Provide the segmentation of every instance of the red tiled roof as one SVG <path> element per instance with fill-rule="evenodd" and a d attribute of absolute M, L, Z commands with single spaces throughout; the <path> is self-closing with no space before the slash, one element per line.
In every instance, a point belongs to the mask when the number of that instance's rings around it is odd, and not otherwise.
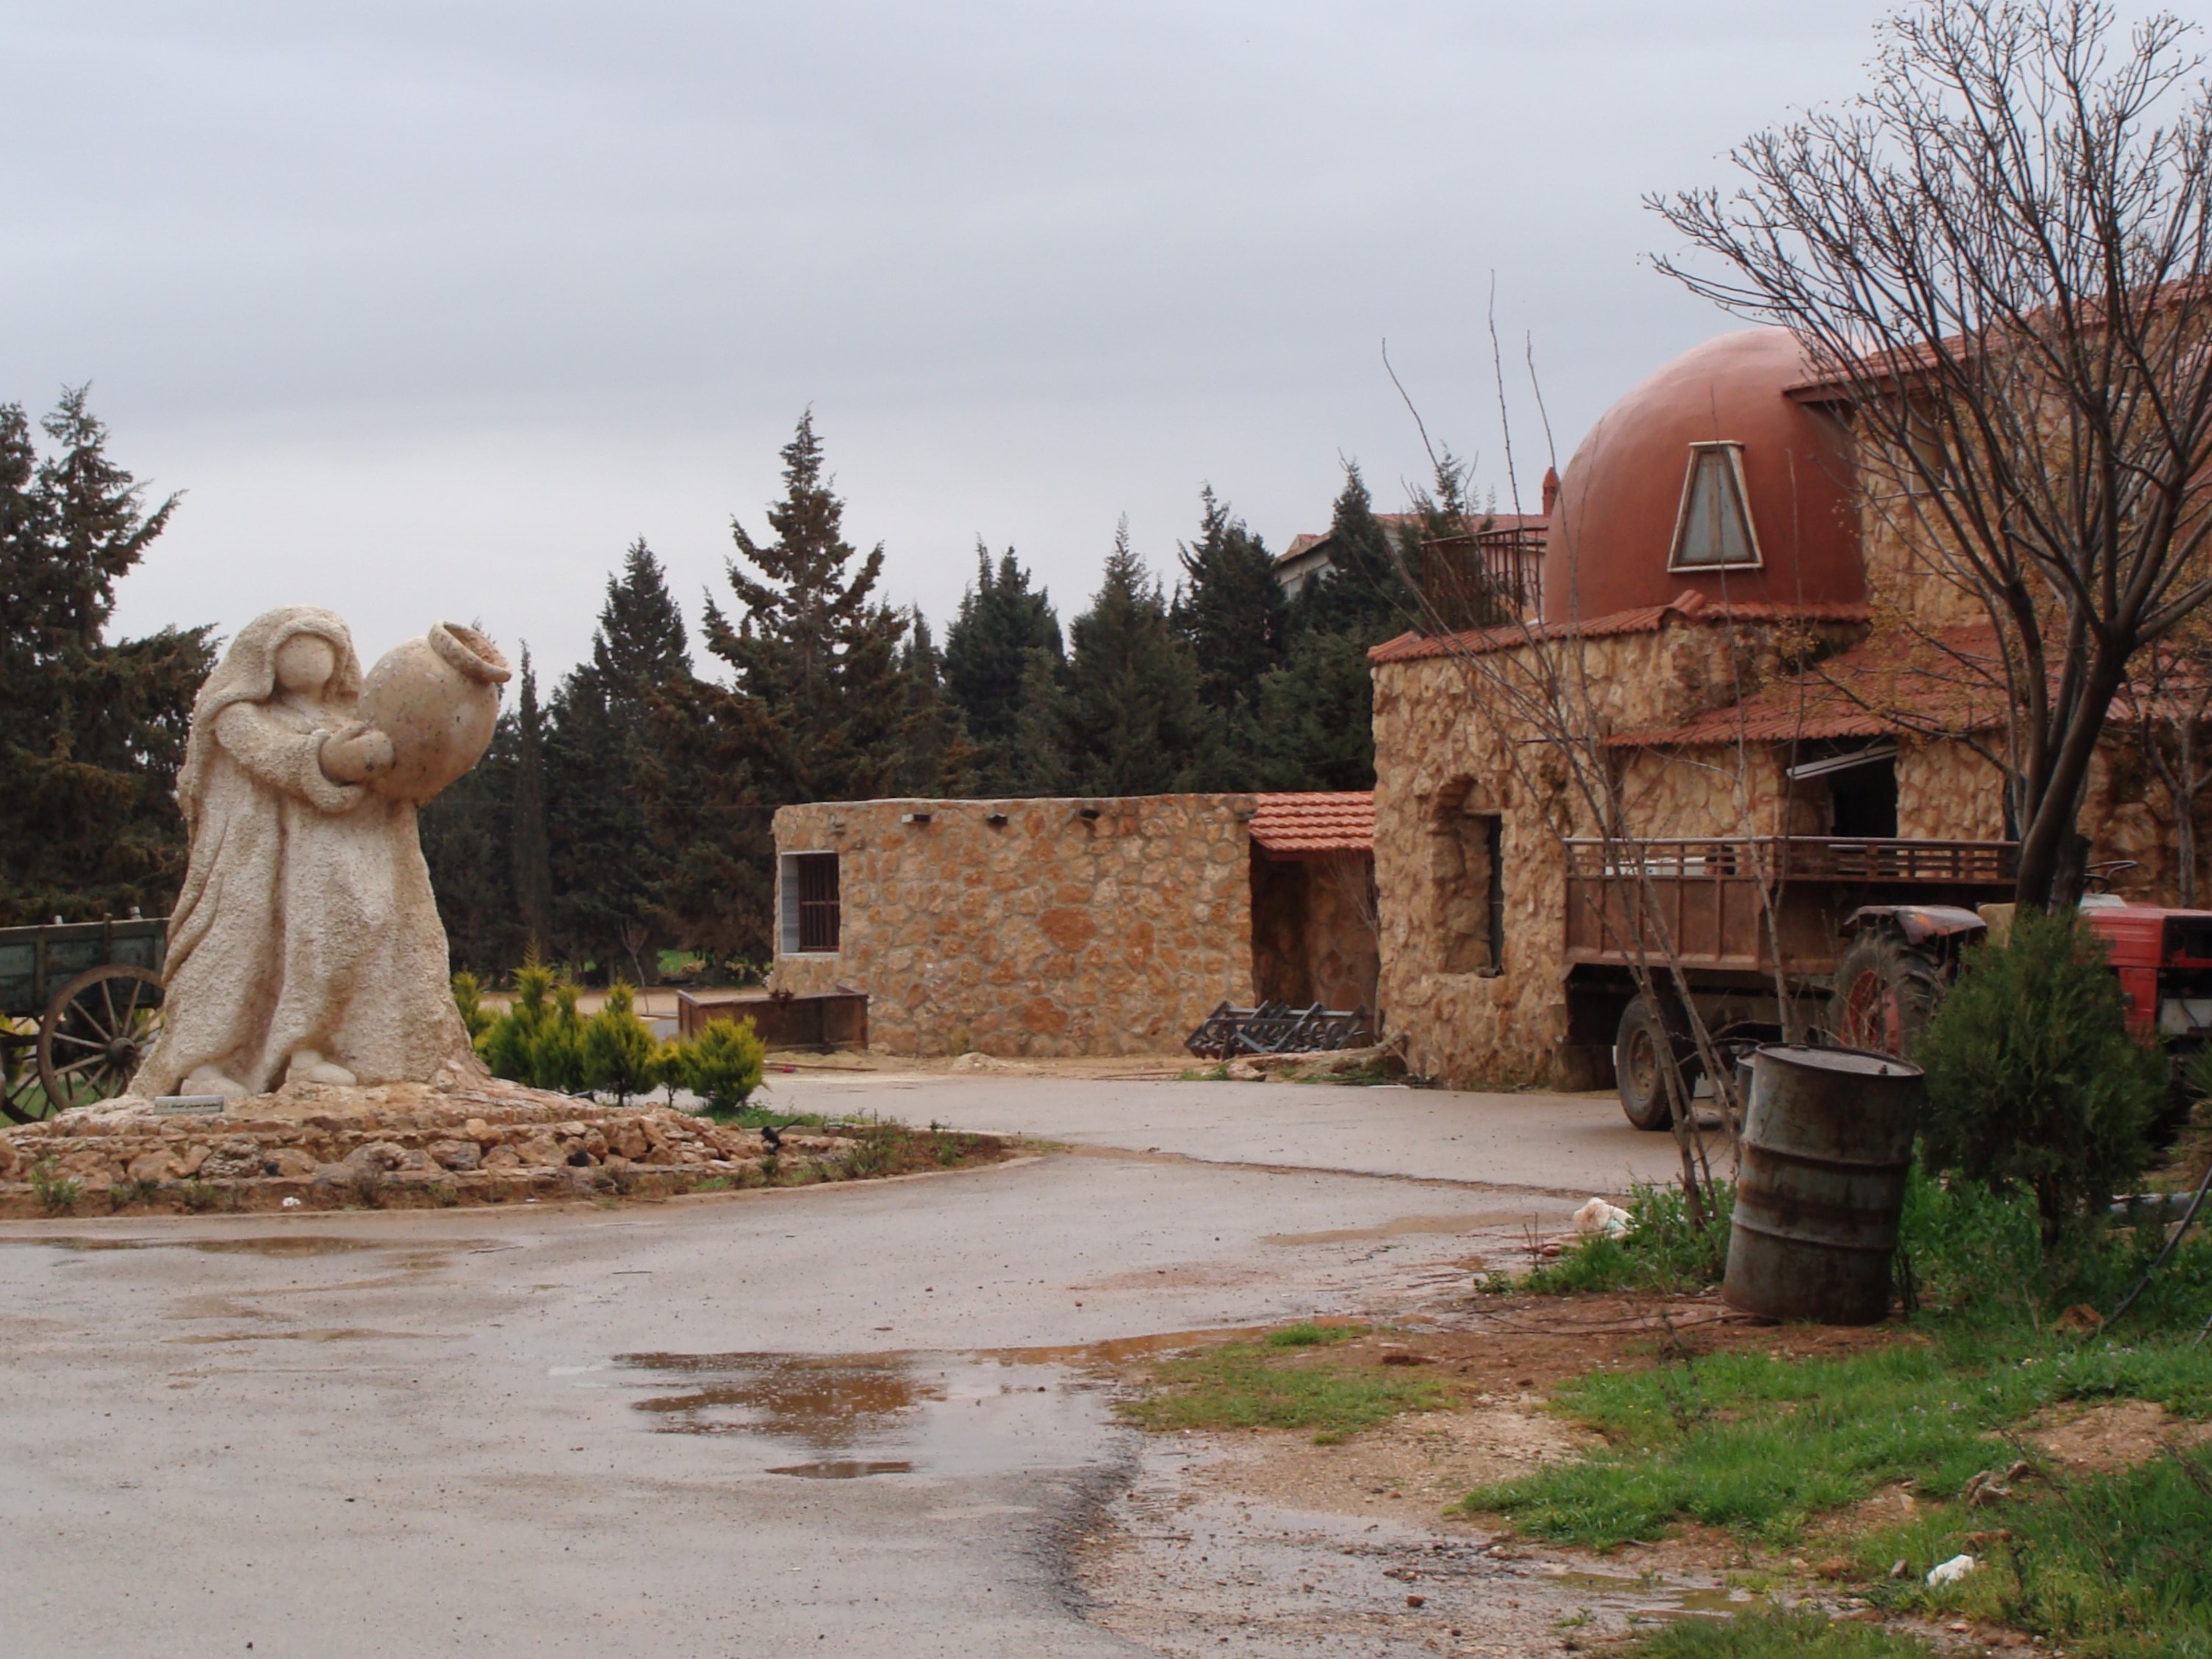
<path fill-rule="evenodd" d="M 1961 733 L 1995 727 L 2006 719 L 2007 700 L 2002 665 L 1993 629 L 1976 624 L 1929 637 L 1885 634 L 1871 637 L 1802 675 L 1774 684 L 1740 702 L 1717 708 L 1678 726 L 1613 734 L 1607 742 L 1615 747 L 1711 746 L 1745 741 L 1770 742 L 1910 734 Z"/>
<path fill-rule="evenodd" d="M 1374 815 L 1372 792 L 1261 793 L 1255 797 L 1256 809 L 1249 826 L 1252 840 L 1267 854 L 1280 858 L 1316 857 L 1343 854 L 1372 853 Z"/>
<path fill-rule="evenodd" d="M 1430 636 L 1410 632 L 1370 649 L 1370 661 L 1379 664 L 1433 659 L 1463 653 L 1490 654 L 1537 640 L 1570 637 L 1600 638 L 1660 630 L 1670 618 L 1679 622 L 1864 622 L 1870 615 L 1864 605 L 1836 603 L 1785 605 L 1763 602 L 1709 603 L 1692 589 L 1667 605 L 1620 611 L 1574 624 L 1512 623 L 1446 636 Z"/>

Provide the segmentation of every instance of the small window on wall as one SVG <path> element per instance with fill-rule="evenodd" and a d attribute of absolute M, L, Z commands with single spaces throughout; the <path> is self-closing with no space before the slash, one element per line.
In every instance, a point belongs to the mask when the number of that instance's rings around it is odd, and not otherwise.
<path fill-rule="evenodd" d="M 1669 566 L 1675 570 L 1759 567 L 1761 560 L 1747 513 L 1741 445 L 1734 442 L 1692 444 Z"/>
<path fill-rule="evenodd" d="M 838 855 L 833 852 L 781 854 L 779 871 L 780 951 L 783 954 L 835 954 L 840 949 L 841 915 Z"/>

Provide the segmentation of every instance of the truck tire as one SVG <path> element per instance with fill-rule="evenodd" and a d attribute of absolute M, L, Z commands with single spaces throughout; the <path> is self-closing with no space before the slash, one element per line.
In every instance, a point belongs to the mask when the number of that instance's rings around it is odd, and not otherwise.
<path fill-rule="evenodd" d="M 1674 1122 L 1663 1076 L 1663 1052 L 1671 1048 L 1681 1066 L 1683 1091 L 1693 1090 L 1698 1074 L 1696 1061 L 1686 1054 L 1678 1020 L 1663 1019 L 1640 993 L 1629 1002 L 1619 1026 L 1613 1048 L 1617 1088 L 1626 1116 L 1634 1127 L 1649 1132 L 1669 1129 Z"/>
<path fill-rule="evenodd" d="M 1940 961 L 1890 933 L 1869 931 L 1852 940 L 1837 964 L 1829 1012 L 1830 1030 L 1842 1046 L 1905 1057 L 1947 991 L 1947 977 Z"/>

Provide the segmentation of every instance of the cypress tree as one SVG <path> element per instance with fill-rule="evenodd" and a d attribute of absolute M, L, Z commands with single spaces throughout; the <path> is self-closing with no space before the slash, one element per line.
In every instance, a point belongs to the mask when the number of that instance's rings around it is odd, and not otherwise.
<path fill-rule="evenodd" d="M 1372 641 L 1368 632 L 1325 632 L 1310 629 L 1298 635 L 1284 663 L 1264 676 L 1257 690 L 1248 740 L 1251 787 L 1285 791 L 1364 791 L 1375 786 L 1371 674 L 1366 653 Z"/>
<path fill-rule="evenodd" d="M 1171 626 L 1167 601 L 1131 547 L 1124 519 L 1092 605 L 1070 626 L 1071 650 L 1060 686 L 1054 748 L 1069 787 L 1084 794 L 1129 795 L 1166 793 L 1204 786 L 1215 763 L 1215 723 L 1199 696 L 1199 665 L 1190 646 Z"/>
<path fill-rule="evenodd" d="M 976 580 L 963 595 L 957 615 L 947 631 L 944 656 L 945 684 L 962 715 L 975 752 L 976 787 L 988 794 L 1022 787 L 1024 775 L 1019 733 L 1032 655 L 1042 652 L 1055 667 L 1064 658 L 1060 627 L 1046 592 L 1031 590 L 1030 574 L 1020 566 L 1013 548 L 1005 550 L 994 571 L 988 550 L 978 538 Z"/>
<path fill-rule="evenodd" d="M 181 881 L 186 841 L 172 796 L 195 693 L 214 661 L 211 630 L 166 629 L 144 639 L 106 642 L 117 581 L 140 562 L 167 524 L 179 498 L 173 495 L 149 513 L 141 485 L 106 455 L 106 428 L 88 412 L 84 388 L 68 389 L 40 426 L 55 450 L 43 459 L 21 405 L 0 405 L 0 924 L 40 922 L 58 913 L 76 920 L 167 911 Z"/>
<path fill-rule="evenodd" d="M 1313 629 L 1328 632 L 1356 632 L 1382 640 L 1403 631 L 1419 615 L 1417 603 L 1399 577 L 1392 556 L 1392 532 L 1375 515 L 1371 498 L 1356 463 L 1346 463 L 1345 484 L 1334 505 L 1330 532 L 1331 569 L 1304 584 L 1291 609 L 1293 629 Z"/>
<path fill-rule="evenodd" d="M 509 828 L 518 773 L 518 722 L 512 712 L 501 712 L 488 752 L 477 765 L 425 805 L 418 815 L 419 836 L 447 938 L 453 968 L 489 978 L 502 976 L 520 961 L 526 949 L 509 874 Z"/>
<path fill-rule="evenodd" d="M 943 658 L 918 607 L 908 611 L 907 637 L 898 658 L 899 674 L 906 691 L 906 750 L 899 787 L 902 794 L 956 798 L 969 793 L 975 784 L 975 752 L 963 733 L 961 712 L 947 696 L 944 682 Z"/>
<path fill-rule="evenodd" d="M 553 951 L 550 854 L 546 817 L 544 768 L 544 721 L 531 654 L 526 643 L 521 652 L 519 704 L 514 720 L 514 765 L 509 844 L 514 908 L 520 927 L 524 959 L 545 959 Z"/>
<path fill-rule="evenodd" d="M 773 540 L 756 541 L 737 520 L 731 526 L 739 556 L 727 566 L 727 580 L 741 609 L 734 624 L 710 603 L 707 617 L 708 648 L 732 671 L 735 716 L 755 775 L 787 802 L 883 796 L 898 778 L 906 735 L 906 697 L 896 655 L 907 619 L 874 598 L 884 557 L 881 544 L 863 556 L 843 538 L 842 500 L 834 493 L 809 410 L 783 451 L 785 495 L 767 514 Z"/>
<path fill-rule="evenodd" d="M 645 704 L 657 689 L 690 674 L 687 631 L 680 610 L 669 592 L 661 564 L 641 537 L 627 549 L 621 574 L 610 579 L 592 645 L 592 670 L 629 720 L 641 725 Z"/>
<path fill-rule="evenodd" d="M 683 771 L 662 787 L 672 821 L 686 827 L 685 856 L 672 891 L 695 941 L 722 953 L 765 962 L 772 953 L 773 810 L 801 801 L 882 797 L 899 788 L 915 714 L 899 653 L 908 621 L 874 597 L 884 556 L 880 544 L 864 556 L 844 539 L 842 501 L 833 490 L 810 410 L 783 451 L 784 495 L 767 511 L 770 539 L 757 540 L 734 519 L 731 526 L 738 556 L 727 566 L 727 581 L 740 606 L 733 621 L 709 598 L 704 629 L 708 651 L 730 670 L 730 685 L 696 684 L 687 720 L 687 746 L 665 758 Z"/>
<path fill-rule="evenodd" d="M 1176 627 L 1192 647 L 1200 666 L 1199 694 L 1208 707 L 1225 712 L 1243 708 L 1254 699 L 1261 677 L 1281 662 L 1287 645 L 1288 607 L 1265 544 L 1207 485 L 1202 492 L 1201 533 L 1196 543 L 1179 544 L 1179 559 L 1185 575 L 1172 611 Z"/>
<path fill-rule="evenodd" d="M 609 580 L 589 661 L 568 675 L 555 696 L 544 744 L 546 837 L 550 875 L 552 931 L 563 953 L 647 979 L 650 948 L 666 933 L 664 890 L 674 850 L 653 832 L 649 805 L 654 781 L 655 707 L 690 680 L 686 632 L 657 559 L 641 539 L 628 549 L 622 569 Z"/>

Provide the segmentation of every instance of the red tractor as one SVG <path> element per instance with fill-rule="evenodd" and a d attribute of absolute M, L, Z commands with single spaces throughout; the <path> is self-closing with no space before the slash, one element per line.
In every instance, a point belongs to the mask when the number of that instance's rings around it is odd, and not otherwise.
<path fill-rule="evenodd" d="M 1904 1054 L 1954 980 L 1963 949 L 1988 935 L 1985 915 L 1956 906 L 1863 906 L 1844 925 L 1850 941 L 1836 966 L 1830 1010 L 1831 1031 L 1844 1044 Z M 2212 912 L 2131 904 L 2108 891 L 2112 878 L 2135 865 L 2122 861 L 2093 866 L 2090 893 L 2081 900 L 2082 918 L 2106 945 L 2111 966 L 2119 977 L 2130 1033 L 2146 1046 L 2160 1045 L 2179 1060 L 2194 1053 L 2212 1036 Z"/>

